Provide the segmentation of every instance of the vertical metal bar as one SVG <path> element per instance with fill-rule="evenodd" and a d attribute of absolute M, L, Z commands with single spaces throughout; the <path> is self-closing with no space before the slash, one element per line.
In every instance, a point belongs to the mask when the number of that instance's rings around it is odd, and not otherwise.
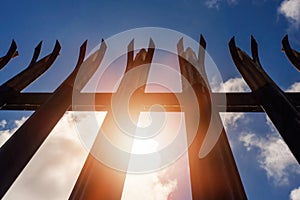
<path fill-rule="evenodd" d="M 42 43 L 40 42 L 35 49 L 33 56 L 28 67 L 18 74 L 0 86 L 0 108 L 5 105 L 8 101 L 20 92 L 39 77 L 42 74 L 52 65 L 59 54 L 60 49 L 61 49 L 60 45 L 58 41 L 57 40 L 54 48 L 51 54 L 48 55 L 38 61 L 37 60 L 40 53 Z"/>
<path fill-rule="evenodd" d="M 267 74 L 263 69 L 259 62 L 257 50 L 257 44 L 253 37 L 251 42 L 253 59 L 251 59 L 248 55 L 238 48 L 236 47 L 235 42 L 233 37 L 231 40 L 229 46 L 232 58 L 237 68 L 242 75 L 252 91 L 253 96 L 262 107 L 273 123 L 284 140 L 299 163 L 300 163 L 299 133 L 300 123 L 300 114 L 297 109 L 293 103 Z"/>
<path fill-rule="evenodd" d="M 199 151 L 203 143 L 204 138 L 209 130 L 208 128 L 210 120 L 214 120 L 214 124 L 219 123 L 222 127 L 222 123 L 218 113 L 213 113 L 212 110 L 213 103 L 210 99 L 210 89 L 205 71 L 204 64 L 206 42 L 201 34 L 200 41 L 200 48 L 198 54 L 198 60 L 193 60 L 191 54 L 195 54 L 189 47 L 185 52 L 183 49 L 183 42 L 181 39 L 178 44 L 178 57 L 182 75 L 187 79 L 192 86 L 192 88 L 183 88 L 183 93 L 189 89 L 193 89 L 197 95 L 201 119 L 199 123 L 199 127 L 197 134 L 188 151 L 189 155 L 190 172 L 191 176 L 192 193 L 193 199 L 247 199 L 240 178 L 226 135 L 224 128 L 221 129 L 221 135 L 218 141 L 208 155 L 203 158 L 199 159 Z M 185 116 L 187 129 L 187 133 L 189 130 L 189 123 L 193 121 L 193 117 L 188 115 L 193 112 L 186 112 Z M 184 110 L 189 109 L 192 111 L 193 108 L 186 108 L 186 105 Z M 199 68 L 198 72 L 195 67 Z"/>
<path fill-rule="evenodd" d="M 220 117 L 219 112 L 213 112 L 211 120 L 213 120 L 214 124 L 218 124 L 222 126 L 220 138 L 211 153 L 217 157 L 213 162 L 219 162 L 219 170 L 222 174 L 224 184 L 228 184 L 223 188 L 228 187 L 228 191 L 226 193 L 222 198 L 239 199 L 247 199 L 245 191 L 234 159 L 228 140 L 227 136 Z M 200 65 L 200 69 L 202 69 L 204 78 L 207 84 L 210 94 L 212 94 L 211 88 L 210 88 L 204 65 L 206 42 L 201 34 L 200 41 L 200 46 L 201 50 L 199 50 L 200 56 L 198 57 Z M 215 132 L 211 134 L 216 134 Z M 214 157 L 213 155 L 209 156 Z M 206 134 L 210 134 L 209 132 Z M 202 51 L 202 56 L 201 54 Z M 212 99 L 215 100 L 217 99 Z M 215 106 L 217 105 L 212 105 Z"/>
<path fill-rule="evenodd" d="M 111 110 L 109 110 L 93 145 L 91 152 L 88 156 L 76 183 L 70 196 L 69 199 L 121 199 L 126 176 L 126 172 L 119 171 L 107 166 L 93 156 L 92 153 L 100 150 L 96 147 L 101 141 L 101 134 L 104 134 L 111 138 L 117 138 L 124 134 L 120 128 L 116 123 L 113 114 Z M 122 97 L 127 95 L 131 88 L 135 88 L 138 82 L 137 79 L 141 78 L 141 81 L 146 84 L 147 79 L 154 52 L 154 45 L 152 39 L 147 52 L 145 49 L 140 50 L 134 59 L 133 39 L 128 46 L 127 63 L 125 75 L 121 81 L 120 85 L 117 91 L 117 94 L 119 98 L 117 104 L 124 105 L 123 99 Z M 128 79 L 126 73 L 135 68 L 147 63 L 147 67 L 143 75 L 139 73 L 140 77 L 135 76 Z M 130 113 L 136 123 L 139 116 L 139 111 L 135 110 L 131 110 Z M 130 154 L 127 154 L 127 157 L 117 158 L 118 159 L 123 160 L 127 168 Z M 133 139 L 130 142 L 126 146 L 132 146 Z M 104 152 L 109 155 L 110 152 Z M 144 92 L 144 87 L 141 91 Z"/>
<path fill-rule="evenodd" d="M 0 58 L 0 70 L 6 65 L 7 65 L 10 60 L 15 57 L 18 56 L 18 51 L 16 51 L 17 47 L 17 46 L 14 40 L 13 40 L 9 49 L 6 55 Z"/>
<path fill-rule="evenodd" d="M 81 47 L 78 61 L 76 66 L 72 73 L 68 77 L 55 91 L 51 97 L 34 113 L 30 117 L 10 138 L 0 149 L 0 161 L 1 159 L 0 168 L 0 198 L 2 198 L 12 184 L 47 137 L 51 131 L 63 115 L 68 109 L 70 107 L 72 98 L 73 84 L 77 73 L 83 61 L 86 47 L 86 41 Z M 92 69 L 96 70 L 103 57 L 103 52 L 104 48 L 100 48 L 95 54 L 97 57 L 97 60 L 89 59 L 83 63 Z M 92 74 L 87 74 L 87 76 L 92 75 Z"/>

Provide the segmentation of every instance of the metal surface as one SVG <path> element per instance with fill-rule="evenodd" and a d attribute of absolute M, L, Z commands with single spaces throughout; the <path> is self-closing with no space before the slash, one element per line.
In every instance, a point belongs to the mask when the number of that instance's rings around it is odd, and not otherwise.
<path fill-rule="evenodd" d="M 178 44 L 179 63 L 182 75 L 187 79 L 192 86 L 183 85 L 183 92 L 175 94 L 169 93 L 145 93 L 145 86 L 141 87 L 132 95 L 129 109 L 134 121 L 138 120 L 139 112 L 148 111 L 151 106 L 157 104 L 162 105 L 167 112 L 185 112 L 190 113 L 195 109 L 188 105 L 180 105 L 176 96 L 185 95 L 188 90 L 194 90 L 199 101 L 199 108 L 202 116 L 197 135 L 189 150 L 189 158 L 193 199 L 246 199 L 246 197 L 224 129 L 221 129 L 221 136 L 212 150 L 205 158 L 199 159 L 198 154 L 211 118 L 217 124 L 222 125 L 218 112 L 265 112 L 269 117 L 299 163 L 300 159 L 299 136 L 298 131 L 300 127 L 300 93 L 284 93 L 268 75 L 261 65 L 258 54 L 258 47 L 255 39 L 251 36 L 251 46 L 252 58 L 236 46 L 233 38 L 229 44 L 230 51 L 233 61 L 252 91 L 251 93 L 211 93 L 204 68 L 206 42 L 201 35 L 200 46 L 197 59 L 191 48 L 184 51 L 182 39 Z M 62 84 L 52 93 L 19 93 L 42 74 L 52 65 L 59 53 L 60 46 L 57 41 L 52 53 L 37 61 L 41 47 L 41 42 L 36 48 L 28 67 L 7 82 L 0 86 L 0 110 L 35 110 L 34 114 L 24 123 L 0 149 L 0 198 L 2 198 L 11 185 L 16 179 L 63 115 L 67 110 L 80 111 L 95 110 L 108 112 L 100 131 L 110 137 L 119 137 L 120 130 L 118 130 L 112 117 L 111 106 L 112 95 L 119 95 L 118 104 L 122 105 L 123 98 L 130 89 L 136 87 L 138 80 L 146 84 L 146 82 L 154 51 L 154 44 L 151 39 L 148 50 L 142 49 L 134 59 L 133 41 L 128 45 L 127 64 L 125 72 L 129 72 L 142 64 L 148 64 L 144 74 L 129 79 L 124 77 L 116 93 L 79 93 L 98 67 L 102 60 L 106 49 L 106 45 L 103 40 L 99 50 L 83 62 L 86 46 L 86 42 L 81 46 L 78 61 L 74 70 Z M 90 154 L 87 159 L 69 199 L 120 199 L 122 194 L 126 174 L 112 169 L 102 164 Z M 300 71 L 300 53 L 291 48 L 286 35 L 282 41 L 283 49 L 291 63 Z M 0 58 L 0 70 L 13 58 L 18 55 L 16 43 L 13 41 L 5 57 Z M 94 94 L 97 105 L 92 105 L 88 102 L 83 101 L 76 105 L 72 105 L 72 96 L 75 92 L 82 99 L 90 99 Z M 85 75 L 74 85 L 75 79 L 80 66 Z M 189 123 L 194 120 L 192 115 L 185 115 L 188 133 L 190 127 Z M 101 139 L 97 137 L 91 152 L 97 152 L 97 143 Z M 128 167 L 129 156 L 123 160 Z M 198 66 L 199 72 L 194 69 L 192 65 Z M 226 95 L 226 102 L 219 100 Z M 216 112 L 211 111 L 216 107 Z"/>
<path fill-rule="evenodd" d="M 290 62 L 295 66 L 298 71 L 300 71 L 300 53 L 290 47 L 289 41 L 288 39 L 288 35 L 286 35 L 283 39 L 282 41 L 283 49 L 285 52 Z"/>
<path fill-rule="evenodd" d="M 48 100 L 34 113 L 28 119 L 9 139 L 0 149 L 0 161 L 1 159 L 0 168 L 0 198 L 2 198 L 12 184 L 47 137 L 51 131 L 63 115 L 68 109 L 71 103 L 72 98 L 73 84 L 77 73 L 83 61 L 86 47 L 86 42 L 80 47 L 80 53 L 76 67 L 68 77 L 54 92 Z M 105 49 L 103 42 L 100 49 L 93 54 L 97 55 L 97 59 L 86 60 L 85 63 L 89 67 L 96 70 L 103 57 Z M 92 75 L 94 71 L 93 71 L 88 75 Z"/>
<path fill-rule="evenodd" d="M 219 110 L 229 112 L 264 112 L 257 100 L 253 97 L 252 93 L 211 93 L 212 99 L 216 99 L 216 105 Z M 37 110 L 53 93 L 31 93 L 27 92 L 15 95 L 15 98 L 9 99 L 5 105 L 0 110 Z M 181 110 L 176 97 L 181 97 L 179 96 L 183 94 L 177 93 L 172 94 L 164 93 L 146 93 L 137 95 L 132 98 L 145 99 L 140 106 L 142 109 L 146 110 L 153 105 L 157 104 L 162 105 L 167 112 L 180 112 Z M 69 107 L 70 111 L 74 110 L 79 111 L 93 111 L 95 106 L 96 111 L 105 111 L 109 110 L 111 103 L 111 99 L 112 93 L 96 93 L 95 98 L 96 105 L 89 105 L 89 103 L 85 104 L 84 102 L 76 108 Z M 300 109 L 300 93 L 285 93 L 285 96 L 289 99 L 294 102 L 298 110 Z M 95 96 L 93 93 L 81 93 L 81 99 L 91 99 L 91 96 Z M 225 95 L 226 97 L 226 104 L 223 102 L 218 102 L 218 99 Z"/>
<path fill-rule="evenodd" d="M 189 47 L 185 52 L 183 49 L 183 42 L 181 39 L 177 45 L 178 49 L 178 55 L 181 73 L 188 81 L 193 88 L 183 85 L 183 96 L 187 89 L 188 90 L 193 89 L 197 96 L 201 119 L 200 120 L 197 133 L 188 151 L 192 194 L 193 199 L 247 199 L 229 144 L 218 112 L 214 112 L 213 107 L 214 102 L 211 101 L 210 96 L 211 90 L 208 83 L 204 65 L 206 43 L 202 35 L 200 38 L 200 47 L 197 59 L 194 53 Z M 219 134 L 215 131 L 221 131 L 220 137 L 211 151 L 203 158 L 199 158 L 199 151 L 203 144 L 204 137 L 208 134 Z M 183 111 L 185 112 L 186 130 L 187 134 L 191 132 L 190 127 L 194 120 L 193 112 L 195 108 L 184 105 Z M 215 127 L 213 130 L 209 129 L 209 125 L 212 119 Z M 220 130 L 216 128 L 220 126 Z M 197 67 L 199 71 L 196 70 Z"/>
<path fill-rule="evenodd" d="M 285 94 L 267 74 L 263 69 L 259 61 L 258 54 L 257 44 L 253 37 L 251 37 L 251 45 L 253 60 L 243 51 L 236 47 L 235 42 L 233 37 L 229 44 L 231 55 L 236 66 L 239 71 L 251 89 L 253 96 L 262 107 L 273 123 L 284 140 L 299 163 L 300 163 L 299 137 L 300 119 L 300 114 L 295 105 L 293 101 L 288 98 Z"/>
<path fill-rule="evenodd" d="M 9 49 L 6 55 L 0 58 L 0 70 L 7 65 L 10 60 L 15 57 L 18 56 L 18 51 L 16 51 L 17 47 L 17 46 L 14 40 L 13 40 Z"/>
<path fill-rule="evenodd" d="M 33 56 L 28 67 L 18 74 L 0 86 L 0 108 L 6 104 L 11 99 L 12 99 L 18 94 L 25 88 L 34 81 L 48 69 L 49 69 L 51 65 L 52 65 L 59 54 L 61 47 L 58 41 L 57 40 L 55 46 L 52 52 L 53 53 L 51 53 L 38 61 L 37 60 L 40 53 L 42 43 L 40 42 L 35 49 Z"/>
<path fill-rule="evenodd" d="M 108 112 L 101 127 L 99 134 L 97 136 L 84 165 L 77 181 L 74 187 L 69 199 L 121 199 L 123 189 L 126 176 L 126 172 L 120 171 L 107 166 L 96 159 L 92 154 L 97 152 L 101 146 L 96 146 L 101 143 L 102 135 L 112 139 L 122 137 L 123 134 L 116 123 L 111 109 L 108 109 Z M 139 74 L 139 76 L 131 77 L 124 77 L 121 81 L 120 85 L 116 93 L 118 97 L 116 106 L 121 105 L 124 98 L 131 89 L 136 87 L 138 83 L 137 79 L 140 79 L 145 85 L 147 80 L 148 74 L 152 60 L 154 51 L 154 44 L 152 40 L 150 40 L 148 51 L 144 49 L 140 50 L 134 59 L 133 42 L 132 40 L 128 46 L 128 55 L 125 73 L 141 65 L 146 65 L 146 69 L 143 74 Z M 137 122 L 139 115 L 139 111 L 135 110 L 129 110 L 133 120 Z M 129 153 L 128 157 L 118 158 L 123 161 L 126 169 L 129 163 Z M 127 144 L 131 147 L 133 140 L 129 140 Z M 144 88 L 140 89 L 144 92 Z M 120 114 L 119 112 L 114 114 Z"/>

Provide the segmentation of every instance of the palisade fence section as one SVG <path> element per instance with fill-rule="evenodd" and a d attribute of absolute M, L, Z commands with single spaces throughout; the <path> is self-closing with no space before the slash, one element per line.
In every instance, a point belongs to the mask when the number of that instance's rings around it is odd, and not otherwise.
<path fill-rule="evenodd" d="M 234 38 L 229 41 L 229 49 L 235 65 L 252 91 L 248 93 L 212 93 L 209 85 L 205 84 L 207 78 L 205 74 L 204 62 L 206 43 L 201 35 L 198 59 L 202 73 L 201 75 L 184 56 L 185 52 L 182 39 L 177 43 L 179 65 L 182 76 L 191 84 L 192 88 L 183 88 L 182 93 L 145 93 L 145 87 L 140 88 L 135 96 L 142 105 L 135 105 L 139 108 L 148 108 L 155 104 L 161 104 L 167 112 L 186 112 L 191 107 L 181 108 L 176 97 L 184 94 L 185 90 L 192 89 L 195 93 L 198 99 L 201 117 L 196 136 L 188 150 L 192 192 L 193 199 L 247 199 L 226 135 L 224 128 L 219 139 L 213 149 L 206 157 L 199 159 L 198 153 L 208 128 L 212 113 L 210 109 L 212 105 L 211 98 L 216 100 L 214 104 L 220 111 L 233 112 L 265 112 L 269 117 L 286 143 L 298 162 L 300 163 L 299 131 L 300 127 L 300 93 L 286 93 L 282 91 L 263 69 L 258 56 L 258 46 L 255 39 L 251 36 L 251 46 L 252 58 L 236 46 Z M 105 55 L 106 47 L 104 40 L 102 40 L 100 47 L 94 54 L 84 61 L 85 54 L 87 41 L 81 45 L 77 63 L 73 71 L 53 93 L 40 93 L 20 92 L 52 66 L 58 56 L 61 47 L 57 40 L 52 52 L 43 58 L 38 60 L 42 43 L 38 44 L 34 51 L 33 56 L 27 68 L 0 86 L 0 110 L 31 110 L 35 111 L 27 120 L 9 139 L 0 149 L 0 198 L 2 198 L 66 111 L 72 110 L 72 92 L 78 92 L 83 99 L 95 94 L 95 109 L 101 111 L 109 111 L 101 127 L 114 134 L 116 130 L 110 107 L 111 103 L 112 93 L 79 93 L 84 86 L 97 69 Z M 87 158 L 71 194 L 69 199 L 121 199 L 126 173 L 111 169 L 98 161 L 90 154 Z M 154 42 L 150 39 L 149 48 L 140 50 L 134 58 L 133 41 L 128 45 L 127 62 L 125 73 L 140 65 L 147 65 L 147 69 L 139 80 L 146 84 L 149 71 L 155 49 Z M 290 47 L 287 35 L 282 41 L 283 49 L 291 63 L 300 71 L 300 53 Z M 18 55 L 16 42 L 13 41 L 6 55 L 0 58 L 0 70 Z M 122 79 L 117 92 L 121 96 L 127 92 L 129 87 L 133 87 L 137 84 L 137 80 L 126 80 Z M 84 80 L 74 86 L 74 82 L 78 71 L 83 62 L 86 70 Z M 185 120 L 189 131 L 188 122 L 194 120 L 192 116 L 185 115 Z M 226 95 L 226 105 L 218 100 L 220 95 Z M 133 120 L 138 120 L 139 111 L 134 111 Z M 216 123 L 222 123 L 219 115 L 213 117 Z M 78 109 L 86 110 L 84 106 L 78 104 Z"/>

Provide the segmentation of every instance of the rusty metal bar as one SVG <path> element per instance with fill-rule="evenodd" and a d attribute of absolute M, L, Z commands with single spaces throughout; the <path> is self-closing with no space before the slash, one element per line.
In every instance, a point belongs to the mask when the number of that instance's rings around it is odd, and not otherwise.
<path fill-rule="evenodd" d="M 300 163 L 299 133 L 300 123 L 300 114 L 295 105 L 293 101 L 288 98 L 285 94 L 267 74 L 263 69 L 259 61 L 257 44 L 254 38 L 251 36 L 251 40 L 252 54 L 253 58 L 251 58 L 243 51 L 236 47 L 235 42 L 233 37 L 229 43 L 229 46 L 232 58 L 237 68 L 240 72 L 251 89 L 253 94 L 253 96 L 262 107 L 273 123 L 284 140 L 299 163 Z"/>
<path fill-rule="evenodd" d="M 184 51 L 182 38 L 177 45 L 178 51 L 178 56 L 181 73 L 188 81 L 191 86 L 187 86 L 183 84 L 183 93 L 186 93 L 187 91 L 192 89 L 196 93 L 198 100 L 198 104 L 201 118 L 195 138 L 188 150 L 189 156 L 189 164 L 191 179 L 192 195 L 193 199 L 247 199 L 232 153 L 218 112 L 213 110 L 214 103 L 210 98 L 210 94 L 211 90 L 208 83 L 205 71 L 204 63 L 206 43 L 202 35 L 200 38 L 200 45 L 198 54 L 198 58 L 193 59 L 195 56 L 193 51 L 189 48 L 185 51 Z M 216 131 L 221 131 L 221 135 L 216 144 L 204 158 L 199 158 L 199 150 L 203 147 L 205 138 L 209 134 L 217 134 Z M 192 131 L 190 123 L 194 123 L 194 117 L 193 113 L 195 108 L 184 105 L 183 111 L 185 112 L 186 130 L 188 134 Z M 220 130 L 208 128 L 212 119 L 215 127 L 220 127 Z"/>
<path fill-rule="evenodd" d="M 126 176 L 126 172 L 120 171 L 107 166 L 94 158 L 93 153 L 99 151 L 99 143 L 101 144 L 102 135 L 112 138 L 123 136 L 122 130 L 120 130 L 114 119 L 113 114 L 111 109 L 109 109 L 106 117 L 96 138 L 93 146 L 88 156 L 77 181 L 74 187 L 69 199 L 121 199 L 123 189 Z M 125 72 L 126 73 L 139 66 L 145 64 L 147 65 L 147 69 L 143 74 L 139 74 L 139 77 L 135 77 L 134 80 L 125 76 L 121 81 L 120 85 L 116 93 L 121 98 L 117 98 L 117 102 L 116 106 L 121 105 L 124 98 L 131 89 L 136 87 L 137 81 L 135 80 L 140 79 L 145 85 L 152 60 L 154 51 L 154 44 L 151 39 L 148 50 L 143 49 L 139 51 L 134 59 L 133 43 L 133 39 L 128 46 L 128 55 L 127 64 Z M 123 165 L 127 168 L 129 162 L 130 154 L 124 154 L 123 158 L 119 158 L 120 162 L 124 161 Z M 131 112 L 133 120 L 137 121 L 139 116 L 139 111 L 135 111 Z M 129 141 L 130 145 L 134 141 Z M 115 114 L 121 114 L 120 112 Z"/>
<path fill-rule="evenodd" d="M 6 55 L 0 58 L 0 70 L 7 65 L 10 60 L 15 57 L 18 56 L 17 46 L 14 40 L 12 40 L 12 42 L 8 51 Z"/>
<path fill-rule="evenodd" d="M 51 131 L 63 115 L 68 109 L 71 103 L 72 98 L 73 84 L 77 73 L 80 67 L 88 68 L 92 68 L 91 73 L 86 75 L 90 77 L 98 67 L 103 57 L 106 48 L 106 44 L 102 43 L 101 48 L 93 54 L 97 57 L 94 61 L 94 56 L 92 56 L 82 64 L 84 58 L 86 46 L 86 41 L 81 47 L 77 65 L 73 71 L 64 82 L 60 85 L 46 102 L 34 113 L 30 117 L 10 138 L 0 149 L 0 161 L 1 159 L 0 168 L 0 198 L 2 198 L 12 184 L 47 137 Z M 81 88 L 76 88 L 77 90 L 81 90 Z"/>
<path fill-rule="evenodd" d="M 53 64 L 59 54 L 61 47 L 58 41 L 57 40 L 55 46 L 52 52 L 53 53 L 51 53 L 38 61 L 37 60 L 40 53 L 42 43 L 40 42 L 35 49 L 34 52 L 33 56 L 28 67 L 18 74 L 0 86 L 0 108 L 4 105 L 10 100 L 8 99 L 12 99 L 20 92 L 39 77 L 41 75 Z"/>
<path fill-rule="evenodd" d="M 288 35 L 286 35 L 283 39 L 282 41 L 283 49 L 286 54 L 286 55 L 291 63 L 293 64 L 298 71 L 300 71 L 300 53 L 295 50 L 291 48 L 290 43 L 289 45 Z"/>

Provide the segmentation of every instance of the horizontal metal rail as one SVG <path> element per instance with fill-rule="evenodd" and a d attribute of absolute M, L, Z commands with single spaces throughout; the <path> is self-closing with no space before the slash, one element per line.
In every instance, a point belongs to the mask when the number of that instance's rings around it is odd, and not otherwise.
<path fill-rule="evenodd" d="M 216 105 L 220 110 L 228 112 L 263 112 L 263 110 L 257 102 L 253 97 L 251 93 L 212 93 L 212 98 L 216 99 Z M 15 96 L 15 98 L 11 99 L 6 105 L 2 107 L 2 110 L 24 110 L 33 111 L 39 108 L 53 93 L 31 93 L 27 92 L 25 93 L 21 93 Z M 137 95 L 136 98 L 143 98 L 143 105 L 140 105 L 146 110 L 152 105 L 157 104 L 162 105 L 165 109 L 165 111 L 172 112 L 176 112 L 180 111 L 180 106 L 177 100 L 177 96 L 184 95 L 180 93 L 146 93 L 142 95 Z M 112 93 L 82 93 L 80 98 L 85 99 L 95 99 L 95 105 L 82 101 L 82 103 L 74 108 L 70 105 L 69 110 L 86 111 L 90 111 L 94 110 L 101 111 L 107 111 L 111 105 L 111 101 Z M 300 92 L 298 93 L 285 93 L 288 98 L 293 101 L 297 108 L 300 109 Z M 226 102 L 221 102 L 217 100 L 220 99 L 226 95 Z"/>

